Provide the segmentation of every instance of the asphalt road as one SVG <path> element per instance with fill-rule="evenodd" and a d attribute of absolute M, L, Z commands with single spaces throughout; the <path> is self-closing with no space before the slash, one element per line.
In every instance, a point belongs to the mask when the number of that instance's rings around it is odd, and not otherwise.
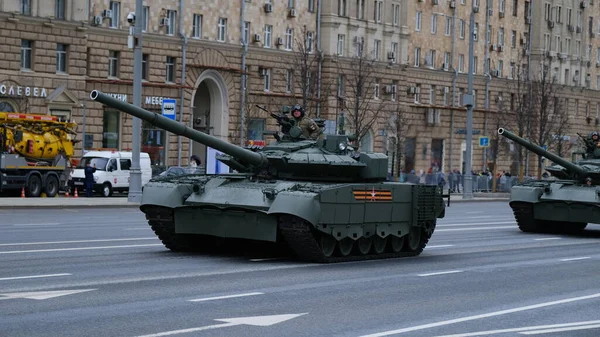
<path fill-rule="evenodd" d="M 392 336 L 565 336 L 600 336 L 600 226 L 592 225 L 580 236 L 526 234 L 519 231 L 506 202 L 453 204 L 440 222 L 429 245 L 421 255 L 414 258 L 369 261 L 326 265 L 299 263 L 271 252 L 210 256 L 168 252 L 156 238 L 137 209 L 0 209 L 0 337 L 24 336 L 214 336 L 218 337 L 345 336 L 359 337 Z"/>

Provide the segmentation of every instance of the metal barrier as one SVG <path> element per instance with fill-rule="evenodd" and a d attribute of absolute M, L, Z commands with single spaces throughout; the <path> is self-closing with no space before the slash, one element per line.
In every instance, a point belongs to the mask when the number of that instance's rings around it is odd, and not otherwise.
<path fill-rule="evenodd" d="M 447 175 L 444 173 L 435 173 L 419 175 L 415 174 L 406 174 L 402 173 L 398 181 L 411 183 L 422 184 L 443 185 L 444 190 L 448 190 L 452 193 L 460 193 L 463 189 L 463 175 Z M 492 192 L 492 177 L 485 175 L 473 175 L 473 192 Z M 510 192 L 511 188 L 520 181 L 517 176 L 502 176 L 496 178 L 496 192 Z M 524 181 L 532 180 L 536 180 L 536 177 L 530 177 L 524 177 Z"/>

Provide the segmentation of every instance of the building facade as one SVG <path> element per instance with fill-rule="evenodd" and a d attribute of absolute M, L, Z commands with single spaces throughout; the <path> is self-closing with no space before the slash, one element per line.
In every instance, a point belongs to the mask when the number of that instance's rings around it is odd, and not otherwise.
<path fill-rule="evenodd" d="M 600 31 L 600 4 L 573 0 L 537 2 L 518 0 L 405 0 L 276 0 L 227 2 L 180 0 L 145 0 L 143 12 L 143 71 L 142 107 L 160 113 L 164 99 L 176 101 L 176 119 L 194 128 L 241 145 L 247 140 L 264 140 L 263 132 L 275 126 L 259 105 L 273 111 L 299 102 L 308 106 L 310 115 L 328 119 L 328 132 L 336 132 L 343 124 L 349 133 L 359 127 L 361 150 L 383 151 L 402 160 L 391 165 L 392 170 L 460 169 L 465 161 L 466 109 L 461 100 L 467 89 L 469 26 L 471 11 L 474 17 L 474 135 L 473 168 L 485 169 L 494 155 L 490 149 L 478 146 L 479 136 L 489 136 L 493 144 L 499 115 L 509 114 L 520 92 L 515 92 L 515 82 L 525 74 L 532 79 L 545 70 L 558 85 L 561 109 L 569 111 L 570 129 L 564 135 L 575 141 L 576 132 L 588 132 L 599 127 L 600 97 L 600 45 L 596 36 Z M 135 10 L 135 0 L 0 0 L 0 42 L 7 46 L 0 54 L 0 109 L 56 115 L 79 123 L 79 150 L 98 148 L 131 149 L 132 117 L 88 100 L 90 90 L 98 89 L 132 104 L 133 52 L 127 45 L 130 27 L 126 16 Z M 206 159 L 206 147 L 171 134 L 142 123 L 142 149 L 150 153 L 154 166 L 185 165 L 192 153 Z M 514 169 L 515 147 L 508 143 L 498 159 L 499 169 Z M 357 93 L 356 80 L 363 75 L 368 88 Z M 357 58 L 367 61 L 364 72 L 357 72 Z"/>

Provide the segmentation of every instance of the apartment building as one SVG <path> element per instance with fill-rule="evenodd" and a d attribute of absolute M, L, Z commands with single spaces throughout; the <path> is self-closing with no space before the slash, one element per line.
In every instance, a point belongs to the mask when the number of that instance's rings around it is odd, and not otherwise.
<path fill-rule="evenodd" d="M 302 41 L 313 48 L 316 38 L 316 1 L 277 0 L 228 2 L 180 0 L 145 0 L 143 11 L 142 107 L 160 113 L 164 99 L 175 99 L 177 120 L 226 140 L 239 143 L 244 139 L 263 139 L 262 132 L 272 124 L 261 111 L 249 113 L 243 105 L 262 104 L 273 110 L 295 103 L 298 98 L 293 87 L 290 60 Z M 97 89 L 132 104 L 133 64 L 133 50 L 127 46 L 131 28 L 126 16 L 135 10 L 135 0 L 110 1 L 104 0 L 4 0 L 0 2 L 0 42 L 7 47 L 0 54 L 0 109 L 55 115 L 78 122 L 82 140 L 79 149 L 103 148 L 130 149 L 132 142 L 132 117 L 88 100 L 90 90 Z M 206 159 L 206 146 L 172 135 L 143 123 L 142 128 L 142 150 L 150 153 L 153 164 L 159 166 L 185 164 L 192 153 Z M 243 129 L 241 123 L 242 109 L 245 121 Z"/>

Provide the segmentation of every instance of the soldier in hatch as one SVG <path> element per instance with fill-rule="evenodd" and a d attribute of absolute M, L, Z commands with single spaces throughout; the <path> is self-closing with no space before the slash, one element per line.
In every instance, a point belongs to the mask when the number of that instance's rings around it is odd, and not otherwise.
<path fill-rule="evenodd" d="M 306 139 L 310 139 L 317 140 L 321 132 L 321 131 L 316 122 L 309 118 L 305 116 L 304 108 L 300 105 L 295 105 L 292 110 L 292 116 L 296 121 L 296 125 L 300 127 L 303 131 L 303 135 Z"/>

